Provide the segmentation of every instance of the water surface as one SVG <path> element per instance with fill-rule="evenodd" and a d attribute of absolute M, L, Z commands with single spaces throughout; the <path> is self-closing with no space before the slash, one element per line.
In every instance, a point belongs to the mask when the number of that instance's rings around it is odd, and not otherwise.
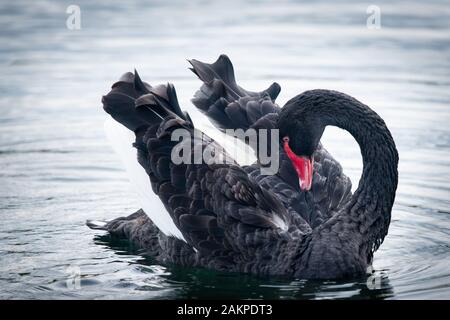
<path fill-rule="evenodd" d="M 361 1 L 319 1 L 312 4 L 293 1 L 228 1 L 222 4 L 208 1 L 119 1 L 99 3 L 76 0 L 81 9 L 81 30 L 66 29 L 66 1 L 24 1 L 0 2 L 0 218 L 0 298 L 128 298 L 151 299 L 184 298 L 395 298 L 450 298 L 450 35 L 450 8 L 445 1 L 400 1 L 393 5 L 390 1 L 376 1 L 381 10 L 381 29 L 368 29 L 366 25 L 368 3 Z M 159 265 L 124 241 L 113 241 L 101 232 L 90 230 L 84 225 L 87 218 L 111 219 L 134 212 L 138 207 L 119 159 L 110 148 L 103 132 L 104 114 L 99 100 L 122 73 L 137 68 L 144 79 L 153 84 L 170 81 L 175 83 L 180 100 L 199 126 L 208 122 L 191 107 L 189 100 L 200 83 L 187 68 L 186 57 L 212 62 L 221 53 L 227 53 L 234 63 L 239 83 L 250 90 L 260 90 L 276 80 L 282 87 L 279 104 L 307 89 L 326 88 L 346 92 L 374 108 L 385 120 L 392 132 L 400 154 L 400 180 L 389 233 L 374 260 L 375 277 L 341 282 L 318 282 L 257 277 Z M 349 134 L 337 129 L 328 128 L 322 140 L 325 146 L 342 164 L 356 186 L 361 172 L 359 148 Z M 80 287 L 67 279 L 77 269 L 81 275 Z"/>

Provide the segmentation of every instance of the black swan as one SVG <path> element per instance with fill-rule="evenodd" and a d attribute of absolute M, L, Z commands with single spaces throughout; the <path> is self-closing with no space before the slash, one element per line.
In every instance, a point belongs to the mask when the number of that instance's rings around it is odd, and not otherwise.
<path fill-rule="evenodd" d="M 137 73 L 126 73 L 103 99 L 104 110 L 127 129 L 115 128 L 111 138 L 126 145 L 128 140 L 120 136 L 127 130 L 134 136 L 134 148 L 122 155 L 137 187 L 143 209 L 129 216 L 107 222 L 87 221 L 89 227 L 108 231 L 113 235 L 128 238 L 162 263 L 204 267 L 223 271 L 322 279 L 360 276 L 365 273 L 388 230 L 398 177 L 397 169 L 398 155 L 393 139 L 383 120 L 367 106 L 345 94 L 328 90 L 313 90 L 305 92 L 289 100 L 282 109 L 274 101 L 281 88 L 276 84 L 261 92 L 246 91 L 236 84 L 232 64 L 223 54 L 213 65 L 191 60 L 193 70 L 204 83 L 193 99 L 193 103 L 210 118 L 218 128 L 260 128 L 280 130 L 279 171 L 274 175 L 261 175 L 261 163 L 241 167 L 235 163 L 221 164 L 175 164 L 171 159 L 172 150 L 179 147 L 178 141 L 171 141 L 171 133 L 180 128 L 188 131 L 192 138 L 187 149 L 211 149 L 225 157 L 227 152 L 211 139 L 199 139 L 190 117 L 179 107 L 174 87 L 170 84 L 153 87 L 141 80 Z M 319 142 L 324 129 L 328 125 L 340 127 L 350 132 L 360 145 L 364 167 L 358 188 L 352 196 L 350 181 L 342 172 L 340 165 L 329 155 Z M 150 200 L 150 186 L 161 202 Z"/>

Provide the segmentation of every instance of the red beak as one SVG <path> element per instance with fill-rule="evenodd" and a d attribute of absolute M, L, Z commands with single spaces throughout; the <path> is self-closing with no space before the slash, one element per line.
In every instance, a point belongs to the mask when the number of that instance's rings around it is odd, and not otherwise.
<path fill-rule="evenodd" d="M 312 183 L 313 167 L 313 161 L 311 158 L 304 156 L 297 156 L 291 149 L 289 145 L 289 140 L 287 137 L 283 139 L 284 141 L 284 149 L 286 153 L 290 159 L 298 175 L 299 179 L 299 186 L 302 191 L 310 191 Z"/>

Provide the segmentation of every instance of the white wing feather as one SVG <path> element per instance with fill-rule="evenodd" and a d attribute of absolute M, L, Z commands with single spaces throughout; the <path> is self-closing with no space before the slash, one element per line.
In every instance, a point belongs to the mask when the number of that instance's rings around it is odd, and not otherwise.
<path fill-rule="evenodd" d="M 117 122 L 108 117 L 104 124 L 104 129 L 110 143 L 115 151 L 120 157 L 125 167 L 132 185 L 137 194 L 141 206 L 144 211 L 161 232 L 168 236 L 173 236 L 182 240 L 186 241 L 178 228 L 177 228 L 172 219 L 157 195 L 152 191 L 150 180 L 143 167 L 137 162 L 137 151 L 132 145 L 135 140 L 134 134 Z"/>

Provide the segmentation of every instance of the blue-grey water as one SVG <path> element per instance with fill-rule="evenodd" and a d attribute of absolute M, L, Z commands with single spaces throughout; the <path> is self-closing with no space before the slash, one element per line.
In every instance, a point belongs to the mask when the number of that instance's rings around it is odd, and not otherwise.
<path fill-rule="evenodd" d="M 322 298 L 450 299 L 450 7 L 447 1 L 318 1 L 313 3 L 292 1 L 133 1 L 16 1 L 0 1 L 0 298 L 64 299 L 121 298 L 155 299 L 178 298 Z M 343 91 L 371 106 L 385 119 L 395 139 L 400 155 L 400 180 L 389 233 L 374 260 L 374 275 L 367 279 L 317 282 L 268 278 L 159 265 L 125 242 L 111 240 L 103 232 L 90 230 L 84 225 L 87 218 L 108 219 L 129 214 L 139 208 L 119 159 L 108 144 L 103 131 L 104 114 L 99 99 L 122 73 L 137 68 L 144 79 L 151 83 L 174 82 L 183 107 L 194 117 L 194 123 L 207 127 L 205 119 L 194 110 L 189 100 L 200 83 L 187 68 L 186 57 L 212 62 L 221 53 L 227 53 L 234 63 L 239 83 L 250 90 L 260 90 L 276 80 L 282 87 L 279 104 L 307 89 L 325 88 Z M 325 146 L 341 163 L 355 186 L 361 172 L 359 148 L 350 135 L 337 129 L 328 128 L 322 140 Z M 66 27 L 67 7 L 74 2 L 81 8 L 81 30 L 72 30 Z M 367 27 L 368 5 L 377 5 L 381 11 L 380 29 Z"/>

